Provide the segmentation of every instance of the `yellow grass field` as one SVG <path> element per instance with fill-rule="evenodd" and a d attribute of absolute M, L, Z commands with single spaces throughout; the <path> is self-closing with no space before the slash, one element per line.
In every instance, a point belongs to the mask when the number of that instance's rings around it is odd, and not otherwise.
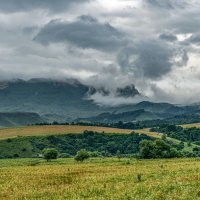
<path fill-rule="evenodd" d="M 121 159 L 120 161 L 116 158 L 108 158 L 104 159 L 90 159 L 82 163 L 77 163 L 72 159 L 61 159 L 47 163 L 46 161 L 42 161 L 33 167 L 34 159 L 0 160 L 0 200 L 32 200 L 36 199 L 45 200 L 82 200 L 86 199 L 91 200 L 196 200 L 200 199 L 200 161 L 199 159 L 143 160 L 135 160 Z"/>
<path fill-rule="evenodd" d="M 193 127 L 200 128 L 200 123 L 195 123 L 191 124 L 188 124 L 180 125 L 184 128 L 192 128 Z"/>
<path fill-rule="evenodd" d="M 163 134 L 162 133 L 154 132 L 150 132 L 150 129 L 149 128 L 145 128 L 143 129 L 135 130 L 135 132 L 142 134 L 148 135 L 149 136 L 157 138 L 161 138 Z"/>
<path fill-rule="evenodd" d="M 66 125 L 54 125 L 50 126 L 30 126 L 22 127 L 8 128 L 0 129 L 0 139 L 4 139 L 13 137 L 22 136 L 31 136 L 50 135 L 67 134 L 72 133 L 81 133 L 86 130 L 91 131 L 110 133 L 125 133 L 127 134 L 132 132 L 132 130 L 121 129 L 113 128 L 102 127 L 88 126 L 67 125 Z"/>

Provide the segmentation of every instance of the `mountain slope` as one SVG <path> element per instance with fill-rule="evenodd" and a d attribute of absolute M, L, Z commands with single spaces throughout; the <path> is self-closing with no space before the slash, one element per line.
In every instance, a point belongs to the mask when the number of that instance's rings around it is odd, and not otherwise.
<path fill-rule="evenodd" d="M 176 115 L 189 114 L 200 114 L 200 105 L 182 106 L 178 106 L 167 103 L 154 103 L 145 101 L 137 104 L 131 102 L 135 95 L 141 95 L 133 85 L 109 91 L 104 88 L 95 88 L 82 84 L 76 80 L 68 79 L 70 80 L 61 81 L 45 79 L 32 79 L 28 81 L 20 80 L 0 82 L 0 112 L 33 112 L 38 114 L 49 121 L 59 121 L 61 122 L 72 121 L 78 118 L 90 118 L 93 116 L 97 116 L 103 113 L 112 113 L 108 121 L 114 118 L 124 121 L 130 120 L 131 121 L 139 120 L 156 119 L 158 118 L 163 119 L 172 117 Z M 96 93 L 100 93 L 105 97 L 111 93 L 116 98 L 123 98 L 125 102 L 127 97 L 131 104 L 127 105 L 119 105 L 114 107 L 108 106 L 100 106 L 88 97 Z M 139 111 L 137 110 L 144 110 L 136 118 L 133 112 Z M 121 116 L 123 112 L 126 116 Z M 114 113 L 118 116 L 113 116 Z M 130 111 L 132 116 L 130 118 Z"/>
<path fill-rule="evenodd" d="M 141 109 L 141 110 L 132 111 L 120 113 L 114 114 L 116 113 L 103 113 L 97 116 L 95 116 L 88 118 L 82 118 L 75 120 L 79 122 L 82 121 L 94 122 L 105 123 L 109 123 L 121 121 L 126 122 L 131 122 L 139 120 L 149 120 L 158 119 L 159 117 L 152 113 L 144 110 L 145 109 Z"/>
<path fill-rule="evenodd" d="M 44 118 L 43 120 L 38 114 L 34 113 L 29 113 L 15 112 L 13 113 L 0 113 L 0 128 L 2 125 L 2 127 L 19 126 L 23 126 L 23 125 L 39 123 L 44 122 Z"/>

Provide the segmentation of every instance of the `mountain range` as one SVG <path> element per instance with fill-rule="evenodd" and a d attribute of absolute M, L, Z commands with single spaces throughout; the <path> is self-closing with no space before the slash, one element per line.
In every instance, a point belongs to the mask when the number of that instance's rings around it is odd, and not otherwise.
<path fill-rule="evenodd" d="M 145 101 L 139 103 L 125 104 L 121 104 L 117 106 L 101 105 L 96 104 L 90 97 L 95 94 L 98 93 L 105 97 L 111 94 L 118 98 L 130 99 L 135 97 L 141 95 L 135 87 L 134 85 L 130 85 L 111 91 L 102 87 L 96 88 L 83 84 L 76 80 L 71 79 L 62 81 L 46 79 L 32 79 L 27 81 L 21 80 L 4 81 L 0 82 L 0 115 L 5 116 L 6 113 L 10 114 L 13 113 L 25 113 L 26 115 L 31 112 L 29 119 L 30 119 L 29 124 L 36 121 L 57 121 L 62 122 L 78 120 L 95 121 L 105 122 L 124 121 L 150 120 L 155 119 L 163 119 L 175 116 L 175 115 L 190 114 L 200 114 L 200 108 L 199 104 L 184 106 L 179 106 L 166 103 L 156 103 Z M 31 116 L 34 113 L 39 116 L 37 120 L 31 120 Z M 18 124 L 14 118 L 7 115 L 7 119 L 11 118 L 12 124 Z M 0 125 L 7 124 L 5 121 L 1 123 L 3 118 L 0 118 Z"/>

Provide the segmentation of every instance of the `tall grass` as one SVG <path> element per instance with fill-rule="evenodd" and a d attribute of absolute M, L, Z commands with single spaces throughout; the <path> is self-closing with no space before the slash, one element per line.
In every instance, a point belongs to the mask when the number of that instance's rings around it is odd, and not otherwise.
<path fill-rule="evenodd" d="M 101 159 L 91 159 L 83 163 L 77 163 L 72 159 L 61 159 L 48 163 L 42 160 L 34 165 L 31 164 L 36 161 L 31 159 L 9 160 L 0 160 L 0 199 L 42 199 L 46 200 L 55 199 L 72 199 L 76 200 L 81 199 L 89 199 L 93 200 L 98 199 L 119 200 L 134 199 L 139 200 L 143 199 L 152 200 L 170 199 L 179 200 L 194 200 L 200 198 L 200 159 L 183 159 L 161 160 L 135 160 L 121 159 L 120 161 L 116 158 Z"/>

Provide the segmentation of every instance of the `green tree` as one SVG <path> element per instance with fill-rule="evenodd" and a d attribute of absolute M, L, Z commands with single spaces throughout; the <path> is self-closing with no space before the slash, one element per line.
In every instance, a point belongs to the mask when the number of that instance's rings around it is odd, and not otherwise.
<path fill-rule="evenodd" d="M 90 153 L 84 149 L 83 149 L 79 151 L 78 151 L 74 159 L 77 161 L 83 162 L 84 160 L 89 158 L 90 157 Z"/>
<path fill-rule="evenodd" d="M 155 145 L 153 141 L 147 140 L 142 140 L 140 143 L 139 147 L 140 149 L 139 148 L 140 153 L 140 157 L 142 158 L 151 159 L 149 158 L 154 158 L 154 153 Z"/>
<path fill-rule="evenodd" d="M 180 150 L 184 149 L 184 142 L 181 141 L 178 145 L 177 149 L 178 147 L 178 150 Z"/>
<path fill-rule="evenodd" d="M 47 162 L 51 160 L 52 159 L 57 159 L 58 155 L 58 151 L 55 149 L 51 148 L 47 148 L 43 150 L 43 153 L 44 157 L 47 161 Z"/>

